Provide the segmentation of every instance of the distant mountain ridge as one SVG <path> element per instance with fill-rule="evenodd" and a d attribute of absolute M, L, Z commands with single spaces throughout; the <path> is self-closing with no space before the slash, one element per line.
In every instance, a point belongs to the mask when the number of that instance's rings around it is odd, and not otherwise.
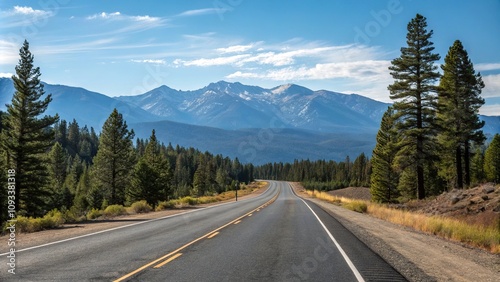
<path fill-rule="evenodd" d="M 316 91 L 294 84 L 288 84 L 269 89 L 253 86 L 244 85 L 238 82 L 232 83 L 220 81 L 197 90 L 191 91 L 180 91 L 164 86 L 152 90 L 138 96 L 121 96 L 116 99 L 129 103 L 168 120 L 196 125 L 217 127 L 225 129 L 262 128 L 272 127 L 276 124 L 289 128 L 298 128 L 326 132 L 339 131 L 350 131 L 354 128 L 372 130 L 379 127 L 378 123 L 389 104 L 380 102 L 355 94 L 348 95 L 324 90 Z"/>
<path fill-rule="evenodd" d="M 348 95 L 324 90 L 314 91 L 296 84 L 286 84 L 269 89 L 221 81 L 193 91 L 178 91 L 166 86 L 162 86 L 137 96 L 110 97 L 81 88 L 43 83 L 46 93 L 51 93 L 53 98 L 46 113 L 50 115 L 59 114 L 61 118 L 69 121 L 76 119 L 81 126 L 86 125 L 99 132 L 111 112 L 116 107 L 139 138 L 148 138 L 154 128 L 161 142 L 196 148 L 231 157 L 238 157 L 241 161 L 259 163 L 280 161 L 289 162 L 295 159 L 332 159 L 339 161 L 348 156 L 354 157 L 363 152 L 370 156 L 375 144 L 375 137 L 383 114 L 389 104 L 380 102 L 355 94 Z M 10 103 L 14 92 L 13 81 L 8 78 L 0 78 L 0 110 L 5 110 L 5 105 Z M 483 129 L 487 136 L 500 132 L 500 116 L 480 116 L 487 123 Z"/>

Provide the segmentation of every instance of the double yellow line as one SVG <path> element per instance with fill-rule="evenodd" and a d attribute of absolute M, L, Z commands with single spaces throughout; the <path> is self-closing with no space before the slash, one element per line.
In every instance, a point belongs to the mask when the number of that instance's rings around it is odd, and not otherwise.
<path fill-rule="evenodd" d="M 281 191 L 281 186 L 279 191 L 274 197 L 264 204 L 245 214 L 218 228 L 192 241 L 169 253 L 141 267 L 113 281 L 114 282 L 118 282 L 123 281 L 152 266 L 155 265 L 153 268 L 159 268 L 168 263 L 181 256 L 180 250 L 181 251 L 186 248 L 205 238 L 211 238 L 217 235 L 221 229 L 226 227 L 239 221 L 245 217 L 269 205 L 275 201 L 279 195 Z"/>

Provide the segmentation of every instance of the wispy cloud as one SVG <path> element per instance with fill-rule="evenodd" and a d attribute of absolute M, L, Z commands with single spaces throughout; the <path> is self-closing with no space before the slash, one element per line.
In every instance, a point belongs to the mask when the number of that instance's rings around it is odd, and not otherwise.
<path fill-rule="evenodd" d="M 14 6 L 11 10 L 0 11 L 0 18 L 2 22 L 2 28 L 8 28 L 24 26 L 33 25 L 34 22 L 40 23 L 42 19 L 48 18 L 54 16 L 54 12 L 50 11 L 34 9 L 28 6 Z"/>
<path fill-rule="evenodd" d="M 87 17 L 88 20 L 103 19 L 107 20 L 110 19 L 117 19 L 121 17 L 121 13 L 120 12 L 116 12 L 110 13 L 103 12 L 101 13 L 92 15 Z"/>
<path fill-rule="evenodd" d="M 39 17 L 42 16 L 47 17 L 52 15 L 53 14 L 51 11 L 37 10 L 27 6 L 14 6 L 14 7 L 10 12 L 10 14 L 14 15 L 33 16 Z"/>
<path fill-rule="evenodd" d="M 138 63 L 154 64 L 157 65 L 165 65 L 166 63 L 166 61 L 162 59 L 155 59 L 157 60 L 151 59 L 146 59 L 140 60 L 132 59 L 131 62 Z"/>
<path fill-rule="evenodd" d="M 500 63 L 482 63 L 478 64 L 475 64 L 474 67 L 476 71 L 487 71 L 496 70 L 500 70 Z"/>
<path fill-rule="evenodd" d="M 85 19 L 92 20 L 100 19 L 105 20 L 126 20 L 138 22 L 159 22 L 163 21 L 162 18 L 158 17 L 152 17 L 148 15 L 138 16 L 132 16 L 123 14 L 117 11 L 117 12 L 108 13 L 104 12 L 103 12 L 89 16 Z"/>
<path fill-rule="evenodd" d="M 205 9 L 200 9 L 188 10 L 181 13 L 176 16 L 180 17 L 184 17 L 197 16 L 211 14 L 225 13 L 228 9 L 220 8 L 203 8 Z"/>
<path fill-rule="evenodd" d="M 236 55 L 223 57 L 209 58 L 210 59 L 204 58 L 194 60 L 186 61 L 179 59 L 174 60 L 174 65 L 193 66 L 204 67 L 219 66 L 236 64 L 240 65 L 242 60 L 242 59 L 247 58 L 251 55 L 248 54 L 244 54 L 240 55 Z"/>
<path fill-rule="evenodd" d="M 484 87 L 481 96 L 485 98 L 496 97 L 500 97 L 500 74 L 491 74 L 493 75 L 488 75 L 482 76 L 483 81 L 485 85 L 485 89 Z"/>
<path fill-rule="evenodd" d="M 245 52 L 253 48 L 255 46 L 252 44 L 248 44 L 250 45 L 235 45 L 223 48 L 219 48 L 215 49 L 219 52 L 224 53 L 238 53 Z"/>
<path fill-rule="evenodd" d="M 0 77 L 3 78 L 10 78 L 14 75 L 11 73 L 6 73 L 0 72 Z"/>

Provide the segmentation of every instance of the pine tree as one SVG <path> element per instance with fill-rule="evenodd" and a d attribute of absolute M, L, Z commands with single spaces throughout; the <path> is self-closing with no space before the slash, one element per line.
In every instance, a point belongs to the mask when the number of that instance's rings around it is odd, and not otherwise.
<path fill-rule="evenodd" d="M 129 131 L 127 125 L 122 116 L 115 108 L 104 124 L 99 140 L 99 150 L 93 160 L 93 167 L 92 178 L 97 192 L 102 193 L 102 197 L 109 204 L 123 204 L 125 200 L 125 187 L 129 184 L 131 171 L 135 163 L 132 142 L 134 135 L 133 131 Z"/>
<path fill-rule="evenodd" d="M 420 200 L 425 197 L 424 176 L 424 168 L 426 160 L 433 158 L 432 141 L 434 136 L 435 112 L 435 94 L 437 88 L 434 84 L 439 77 L 435 63 L 441 57 L 437 54 L 431 53 L 434 49 L 433 44 L 430 39 L 434 31 L 427 31 L 426 18 L 418 13 L 415 18 L 411 20 L 408 26 L 407 42 L 408 46 L 401 48 L 401 56 L 393 60 L 390 68 L 391 74 L 395 80 L 394 84 L 388 86 L 391 99 L 395 100 L 394 107 L 403 139 L 405 143 L 401 144 L 406 148 L 404 158 L 405 164 L 415 166 L 417 177 L 417 196 Z"/>
<path fill-rule="evenodd" d="M 1 139 L 1 144 L 6 154 L 8 168 L 16 170 L 15 187 L 16 196 L 15 207 L 17 211 L 24 210 L 27 215 L 42 215 L 48 194 L 46 188 L 49 178 L 46 164 L 46 154 L 52 146 L 54 139 L 54 131 L 50 128 L 60 119 L 57 115 L 53 117 L 48 115 L 42 116 L 52 99 L 50 93 L 42 99 L 45 94 L 40 78 L 40 68 L 33 65 L 34 57 L 29 49 L 29 44 L 26 40 L 20 50 L 20 60 L 15 69 L 16 73 L 12 78 L 14 82 L 15 91 L 11 104 L 7 106 L 7 115 L 4 121 L 4 126 Z"/>
<path fill-rule="evenodd" d="M 398 137 L 394 122 L 394 111 L 392 107 L 389 107 L 382 117 L 380 128 L 376 138 L 377 142 L 372 154 L 372 169 L 370 191 L 372 196 L 372 200 L 378 202 L 393 202 L 398 196 L 397 185 L 399 181 L 399 174 L 395 171 L 394 162 L 397 152 Z"/>
<path fill-rule="evenodd" d="M 60 208 L 63 206 L 70 207 L 71 201 L 65 198 L 69 192 L 64 190 L 69 189 L 64 185 L 67 173 L 67 162 L 68 158 L 67 154 L 60 144 L 56 142 L 49 153 L 48 164 L 49 173 L 50 177 L 50 184 L 49 184 L 52 200 L 51 208 Z"/>
<path fill-rule="evenodd" d="M 451 177 L 452 179 L 456 179 L 455 183 L 458 188 L 464 188 L 464 179 L 466 186 L 470 185 L 470 145 L 471 141 L 475 142 L 479 146 L 486 140 L 483 133 L 480 129 L 484 126 L 484 122 L 480 121 L 478 113 L 480 107 L 484 104 L 484 100 L 479 96 L 484 85 L 480 74 L 476 74 L 466 51 L 460 41 L 456 40 L 445 58 L 445 63 L 441 66 L 443 73 L 440 82 L 438 96 L 438 119 L 440 127 L 441 142 L 448 150 L 444 152 L 455 165 L 455 170 Z M 443 167 L 448 167 L 451 165 L 445 163 Z M 462 160 L 465 162 L 462 166 Z"/>
<path fill-rule="evenodd" d="M 145 148 L 144 154 L 139 160 L 134 169 L 131 185 L 127 192 L 130 203 L 141 200 L 146 200 L 151 206 L 155 207 L 158 201 L 162 200 L 166 200 L 169 195 L 169 186 L 171 179 L 171 175 L 168 161 L 164 155 L 160 153 L 160 146 L 156 138 L 155 131 L 154 129 L 147 145 Z"/>
<path fill-rule="evenodd" d="M 485 153 L 484 166 L 484 170 L 486 174 L 487 180 L 497 183 L 500 183 L 500 134 L 495 134 Z"/>
<path fill-rule="evenodd" d="M 475 153 L 471 161 L 471 180 L 473 184 L 477 184 L 485 180 L 486 178 L 485 172 L 484 169 L 484 157 L 485 153 L 483 149 L 484 145 L 482 146 L 478 146 L 475 151 Z"/>

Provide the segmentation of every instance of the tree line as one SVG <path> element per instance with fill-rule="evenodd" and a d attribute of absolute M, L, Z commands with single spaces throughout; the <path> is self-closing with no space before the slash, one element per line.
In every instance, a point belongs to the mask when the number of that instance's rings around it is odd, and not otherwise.
<path fill-rule="evenodd" d="M 68 122 L 56 116 L 43 115 L 52 99 L 51 94 L 46 95 L 40 80 L 41 70 L 33 65 L 34 56 L 29 50 L 29 44 L 26 40 L 20 50 L 20 59 L 13 77 L 15 92 L 6 112 L 0 112 L 0 179 L 3 184 L 7 183 L 7 170 L 15 170 L 15 175 L 11 178 L 16 182 L 11 186 L 15 193 L 7 194 L 7 185 L 0 186 L 0 203 L 2 207 L 14 206 L 17 215 L 40 216 L 53 209 L 72 209 L 82 212 L 115 204 L 128 205 L 136 201 L 145 200 L 154 207 L 158 202 L 190 195 L 195 196 L 211 195 L 234 189 L 241 183 L 247 183 L 253 180 L 253 165 L 240 163 L 238 159 L 233 159 L 190 148 L 162 144 L 158 141 L 154 129 L 148 139 L 136 139 L 134 144 L 135 133 L 128 126 L 122 115 L 115 108 L 105 122 L 99 135 L 93 128 L 81 127 L 75 120 Z M 9 220 L 6 208 L 0 211 L 0 223 Z"/>
<path fill-rule="evenodd" d="M 372 165 L 370 159 L 363 152 L 352 162 L 348 155 L 344 161 L 338 162 L 331 160 L 318 160 L 314 161 L 306 160 L 296 160 L 292 163 L 270 163 L 255 167 L 254 173 L 256 178 L 260 179 L 281 180 L 300 182 L 308 189 L 313 189 L 325 191 L 343 188 L 350 186 L 360 186 L 367 187 L 370 183 L 371 167 Z"/>

